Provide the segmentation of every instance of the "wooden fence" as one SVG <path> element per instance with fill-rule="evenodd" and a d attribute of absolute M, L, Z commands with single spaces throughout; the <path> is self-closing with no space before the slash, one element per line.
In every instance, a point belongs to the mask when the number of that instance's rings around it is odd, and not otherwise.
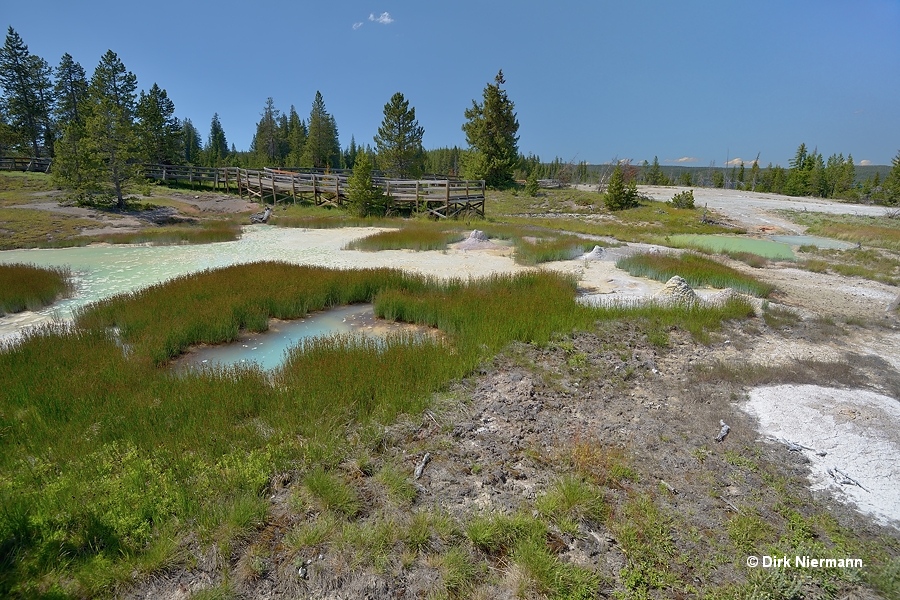
<path fill-rule="evenodd" d="M 330 205 L 339 206 L 346 202 L 349 171 L 328 172 L 309 169 L 300 171 L 271 169 L 253 170 L 230 167 L 216 168 L 158 165 L 144 165 L 144 174 L 149 178 L 165 181 L 212 184 L 215 189 L 236 190 L 242 197 L 246 195 L 265 203 L 290 199 L 294 201 L 308 194 L 317 205 Z M 388 199 L 388 211 L 405 210 L 428 213 L 441 218 L 475 215 L 484 216 L 485 182 L 445 179 L 402 180 L 375 177 L 373 183 L 382 187 Z"/>
<path fill-rule="evenodd" d="M 265 203 L 291 199 L 295 202 L 308 194 L 317 205 L 342 205 L 347 199 L 348 180 L 351 172 L 347 170 L 322 171 L 314 169 L 292 170 L 278 170 L 274 169 L 252 170 L 230 167 L 219 168 L 173 165 L 143 164 L 144 177 L 165 182 L 212 185 L 214 189 L 237 192 Z M 400 210 L 425 212 L 440 218 L 475 215 L 484 216 L 485 200 L 485 182 L 448 179 L 431 179 L 409 180 L 374 177 L 373 183 L 383 188 L 388 199 L 388 212 Z M 0 157 L 0 170 L 49 171 L 51 162 L 50 158 L 16 158 Z"/>
<path fill-rule="evenodd" d="M 9 157 L 0 157 L 0 170 L 17 171 L 37 171 L 46 173 L 49 172 L 52 159 L 48 158 Z"/>

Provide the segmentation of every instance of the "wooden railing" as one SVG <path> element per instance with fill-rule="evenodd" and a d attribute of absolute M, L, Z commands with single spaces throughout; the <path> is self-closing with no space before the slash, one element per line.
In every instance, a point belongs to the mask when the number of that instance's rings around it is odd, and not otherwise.
<path fill-rule="evenodd" d="M 0 157 L 0 170 L 19 171 L 28 171 L 49 172 L 52 159 L 48 158 L 12 157 Z"/>
<path fill-rule="evenodd" d="M 204 167 L 175 165 L 143 164 L 142 169 L 145 177 L 164 182 L 188 183 L 192 185 L 210 184 L 216 189 L 232 190 L 265 203 L 291 199 L 295 201 L 309 194 L 317 205 L 342 205 L 347 199 L 348 180 L 352 172 L 346 169 L 330 170 L 305 169 L 293 170 L 264 169 L 252 170 L 233 167 Z M 427 179 L 411 180 L 374 177 L 373 183 L 383 188 L 388 199 L 388 208 L 424 212 L 443 218 L 470 214 L 484 216 L 485 182 L 448 179 Z M 28 158 L 0 157 L 0 170 L 49 171 L 51 163 L 50 158 Z"/>
<path fill-rule="evenodd" d="M 290 199 L 295 202 L 305 195 L 311 196 L 317 205 L 342 205 L 346 200 L 350 170 L 328 171 L 308 169 L 298 171 L 271 169 L 253 170 L 230 167 L 217 168 L 159 165 L 144 165 L 144 176 L 163 181 L 198 183 L 211 183 L 215 188 L 236 189 L 242 197 L 246 194 L 264 203 Z M 470 214 L 484 216 L 485 182 L 445 179 L 404 180 L 375 177 L 373 183 L 384 188 L 388 201 L 388 209 L 413 210 L 444 218 Z"/>

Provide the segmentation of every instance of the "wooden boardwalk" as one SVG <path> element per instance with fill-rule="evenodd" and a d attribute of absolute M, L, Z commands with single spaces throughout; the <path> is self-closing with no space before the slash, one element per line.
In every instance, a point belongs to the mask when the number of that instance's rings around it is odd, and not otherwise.
<path fill-rule="evenodd" d="M 273 169 L 253 170 L 230 167 L 217 168 L 159 165 L 144 165 L 144 174 L 149 178 L 165 181 L 212 184 L 215 189 L 233 190 L 264 203 L 290 199 L 295 202 L 305 196 L 312 198 L 316 205 L 342 205 L 347 199 L 347 183 L 351 171 L 343 170 L 328 172 L 313 170 L 277 170 Z M 383 188 L 388 199 L 388 211 L 406 211 L 425 212 L 439 218 L 448 218 L 464 216 L 484 216 L 485 196 L 485 182 L 445 179 L 402 180 L 373 177 L 373 183 Z"/>

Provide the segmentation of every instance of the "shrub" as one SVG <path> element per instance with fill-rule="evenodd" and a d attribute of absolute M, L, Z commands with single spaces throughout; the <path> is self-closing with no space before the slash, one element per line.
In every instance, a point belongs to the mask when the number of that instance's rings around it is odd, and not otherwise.
<path fill-rule="evenodd" d="M 694 199 L 693 190 L 687 190 L 674 195 L 672 199 L 667 203 L 677 208 L 690 209 L 695 209 L 695 204 Z"/>

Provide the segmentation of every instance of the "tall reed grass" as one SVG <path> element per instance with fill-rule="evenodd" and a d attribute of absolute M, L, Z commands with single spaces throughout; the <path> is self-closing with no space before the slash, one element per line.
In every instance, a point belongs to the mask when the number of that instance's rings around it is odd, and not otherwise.
<path fill-rule="evenodd" d="M 759 297 L 766 297 L 774 290 L 772 286 L 715 261 L 692 252 L 687 252 L 680 255 L 653 253 L 636 254 L 617 261 L 616 266 L 636 276 L 646 277 L 660 281 L 666 281 L 675 275 L 682 276 L 692 287 L 708 286 L 718 288 L 730 288 Z"/>
<path fill-rule="evenodd" d="M 65 267 L 38 267 L 34 265 L 15 263 L 9 264 L 0 264 L 0 316 L 26 310 L 36 310 L 52 304 L 59 299 L 70 295 L 75 291 L 71 271 Z"/>
<path fill-rule="evenodd" d="M 740 301 L 709 309 L 679 307 L 591 308 L 575 302 L 575 281 L 541 271 L 493 277 L 483 281 L 437 281 L 386 269 L 343 271 L 274 263 L 259 263 L 203 272 L 85 307 L 71 326 L 50 326 L 28 332 L 20 342 L 0 350 L 0 597 L 29 597 L 50 592 L 64 598 L 106 593 L 120 580 L 167 563 L 176 534 L 228 546 L 261 522 L 265 515 L 264 493 L 273 474 L 290 469 L 325 473 L 346 458 L 348 429 L 423 410 L 434 392 L 468 373 L 513 340 L 546 343 L 554 333 L 591 328 L 598 319 L 632 318 L 681 326 L 700 332 L 753 311 Z M 330 337 L 311 340 L 291 352 L 282 367 L 269 374 L 257 368 L 222 368 L 176 375 L 160 365 L 192 344 L 232 340 L 240 328 L 265 329 L 268 317 L 293 318 L 323 307 L 372 300 L 379 316 L 439 327 L 447 334 L 439 341 L 396 336 L 381 342 L 355 337 Z"/>
<path fill-rule="evenodd" d="M 239 240 L 242 231 L 240 223 L 219 220 L 204 222 L 198 225 L 174 225 L 143 229 L 134 232 L 120 233 L 113 233 L 89 236 L 88 242 L 101 242 L 113 244 L 139 244 L 164 245 L 191 244 L 203 244 Z"/>
<path fill-rule="evenodd" d="M 444 250 L 449 244 L 461 241 L 465 238 L 465 234 L 460 230 L 446 230 L 439 228 L 417 225 L 407 225 L 400 229 L 380 232 L 348 243 L 345 249 L 369 251 L 408 249 L 417 251 Z"/>

